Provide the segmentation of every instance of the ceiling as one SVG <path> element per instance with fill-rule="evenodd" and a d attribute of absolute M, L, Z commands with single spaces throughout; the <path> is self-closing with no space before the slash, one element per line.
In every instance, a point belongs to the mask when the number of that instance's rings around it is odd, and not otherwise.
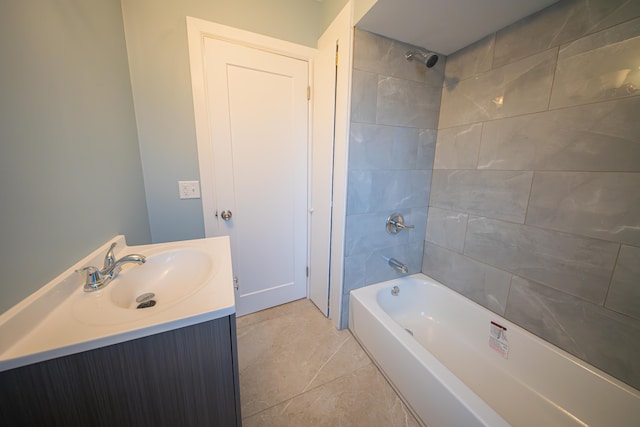
<path fill-rule="evenodd" d="M 417 46 L 442 54 L 448 55 L 498 30 L 554 3 L 559 0 L 378 0 L 356 25 L 358 28 Z"/>

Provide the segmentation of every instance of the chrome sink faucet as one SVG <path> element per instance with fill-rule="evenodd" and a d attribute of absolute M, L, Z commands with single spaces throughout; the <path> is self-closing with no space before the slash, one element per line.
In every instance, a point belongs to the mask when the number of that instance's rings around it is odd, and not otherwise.
<path fill-rule="evenodd" d="M 98 290 L 104 287 L 118 275 L 122 268 L 122 265 L 129 263 L 133 263 L 142 264 L 146 262 L 146 258 L 144 255 L 134 254 L 127 255 L 117 260 L 113 250 L 117 243 L 113 242 L 105 256 L 104 261 L 103 268 L 99 269 L 94 266 L 88 266 L 76 271 L 82 271 L 86 272 L 86 277 L 84 287 L 84 292 L 90 292 Z"/>

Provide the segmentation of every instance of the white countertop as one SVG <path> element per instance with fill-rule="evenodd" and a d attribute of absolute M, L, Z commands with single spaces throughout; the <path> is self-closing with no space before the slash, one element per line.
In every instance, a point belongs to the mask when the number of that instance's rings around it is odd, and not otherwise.
<path fill-rule="evenodd" d="M 30 296 L 0 316 L 0 371 L 131 340 L 235 314 L 235 306 L 229 241 L 228 237 L 221 237 L 139 246 L 126 246 L 124 236 L 117 236 L 73 266 Z M 113 303 L 112 293 L 117 289 L 119 279 L 133 273 L 136 268 L 144 269 L 147 265 L 125 265 L 120 275 L 102 289 L 94 292 L 83 292 L 84 274 L 75 271 L 88 265 L 102 266 L 104 256 L 112 242 L 117 242 L 116 253 L 118 257 L 135 252 L 146 256 L 149 261 L 153 256 L 173 251 L 194 250 L 209 257 L 211 262 L 208 266 L 205 275 L 199 278 L 203 283 L 185 295 L 168 301 L 159 300 L 156 306 L 139 310 L 121 307 Z"/>

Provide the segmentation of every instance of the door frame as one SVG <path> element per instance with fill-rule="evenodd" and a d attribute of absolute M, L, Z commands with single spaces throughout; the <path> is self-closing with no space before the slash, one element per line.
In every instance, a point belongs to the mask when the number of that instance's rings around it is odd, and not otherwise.
<path fill-rule="evenodd" d="M 330 291 L 329 317 L 336 328 L 340 329 L 346 326 L 346 319 L 342 319 L 342 307 L 347 300 L 343 299 L 343 278 L 347 185 L 347 169 L 350 114 L 354 13 L 354 0 L 348 0 L 343 9 L 335 19 L 338 23 L 330 25 L 329 33 L 336 31 L 341 34 L 340 59 L 336 84 L 334 162 L 333 176 L 317 174 L 311 176 L 312 166 L 311 152 L 312 154 L 313 109 L 309 108 L 308 125 L 308 190 L 307 207 L 311 207 L 311 179 L 320 179 L 333 180 L 333 196 L 331 214 L 331 229 L 319 236 L 310 236 L 311 228 L 308 220 L 308 246 L 319 239 L 328 239 L 331 250 L 329 283 Z M 205 92 L 205 77 L 203 61 L 204 47 L 204 38 L 209 37 L 245 45 L 309 62 L 309 85 L 313 93 L 314 69 L 314 59 L 318 53 L 316 49 L 192 17 L 186 16 L 187 30 L 194 109 L 205 231 L 206 235 L 218 235 L 218 223 L 215 219 L 216 205 L 215 189 L 211 187 L 214 177 L 212 160 L 211 133 L 209 126 Z M 307 248 L 307 263 L 311 251 Z M 307 288 L 310 283 L 307 277 Z"/>
<path fill-rule="evenodd" d="M 354 39 L 354 0 L 349 0 L 327 31 L 335 32 L 336 36 L 340 39 L 340 51 L 336 79 L 334 152 L 332 216 L 330 238 L 331 255 L 330 260 L 330 312 L 329 317 L 338 330 L 348 327 L 348 318 L 342 318 L 344 305 L 349 302 L 349 298 L 343 298 L 344 278 L 344 263 L 346 216 L 347 205 L 348 159 L 351 113 L 351 84 L 352 80 Z"/>

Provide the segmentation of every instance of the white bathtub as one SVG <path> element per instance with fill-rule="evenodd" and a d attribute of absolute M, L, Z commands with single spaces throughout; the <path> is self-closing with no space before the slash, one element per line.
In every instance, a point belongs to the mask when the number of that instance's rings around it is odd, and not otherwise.
<path fill-rule="evenodd" d="M 519 426 L 640 426 L 640 392 L 552 345 L 424 275 L 417 274 L 351 291 L 349 328 L 421 421 L 429 427 Z M 501 325 L 508 342 L 507 358 L 489 346 L 491 321 Z M 395 285 L 400 290 L 396 297 L 390 293 Z"/>

